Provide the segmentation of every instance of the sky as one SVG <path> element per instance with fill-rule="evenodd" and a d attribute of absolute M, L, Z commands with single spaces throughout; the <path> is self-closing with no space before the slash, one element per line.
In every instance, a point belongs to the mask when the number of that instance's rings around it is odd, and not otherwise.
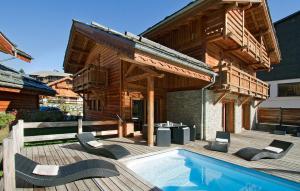
<path fill-rule="evenodd" d="M 184 6 L 192 0 L 12 0 L 1 0 L 0 23 L 0 31 L 3 33 L 22 50 L 30 54 L 34 59 L 30 64 L 16 59 L 4 62 L 4 64 L 18 70 L 22 68 L 27 74 L 38 71 L 51 70 L 63 71 L 63 64 L 64 56 L 69 36 L 72 20 L 73 19 L 88 23 L 95 21 L 101 24 L 122 32 L 127 31 L 138 34 Z M 300 9 L 300 0 L 268 0 L 272 19 L 274 22 L 295 12 Z M 12 57 L 0 52 L 0 61 Z"/>

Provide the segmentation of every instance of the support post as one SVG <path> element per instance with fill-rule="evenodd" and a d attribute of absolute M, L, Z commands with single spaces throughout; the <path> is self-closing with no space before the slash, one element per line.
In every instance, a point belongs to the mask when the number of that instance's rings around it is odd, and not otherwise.
<path fill-rule="evenodd" d="M 4 190 L 7 191 L 14 191 L 16 187 L 15 178 L 15 151 L 14 147 L 15 147 L 13 138 L 9 137 L 11 138 L 5 138 L 3 141 L 3 165 L 4 183 Z"/>
<path fill-rule="evenodd" d="M 19 144 L 20 148 L 23 148 L 24 146 L 24 121 L 22 120 L 18 120 L 18 124 L 19 138 L 18 136 L 19 140 Z"/>
<path fill-rule="evenodd" d="M 123 137 L 123 129 L 122 120 L 120 119 L 118 119 L 118 137 L 121 138 Z"/>
<path fill-rule="evenodd" d="M 78 134 L 82 133 L 83 132 L 82 125 L 82 118 L 81 115 L 78 119 Z"/>
<path fill-rule="evenodd" d="M 154 144 L 154 135 L 153 137 L 154 131 L 154 78 L 152 77 L 147 77 L 147 129 L 148 141 L 147 139 L 148 146 L 153 146 Z"/>

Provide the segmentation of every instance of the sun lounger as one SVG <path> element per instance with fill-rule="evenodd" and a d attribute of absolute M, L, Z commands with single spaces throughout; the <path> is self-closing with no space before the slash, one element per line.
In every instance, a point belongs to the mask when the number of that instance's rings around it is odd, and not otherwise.
<path fill-rule="evenodd" d="M 84 149 L 88 152 L 94 154 L 99 155 L 110 158 L 115 159 L 119 159 L 124 157 L 130 155 L 130 152 L 125 148 L 119 145 L 103 145 L 98 147 L 94 147 L 88 144 L 88 142 L 93 141 L 97 141 L 97 140 L 93 135 L 93 134 L 89 132 L 84 132 L 86 133 L 77 134 L 76 136 L 79 142 Z"/>
<path fill-rule="evenodd" d="M 221 131 L 217 131 L 216 133 L 216 137 L 215 141 L 211 141 L 206 147 L 207 149 L 215 151 L 224 152 L 228 152 L 228 150 L 230 143 L 230 133 Z"/>
<path fill-rule="evenodd" d="M 281 158 L 286 155 L 293 145 L 293 143 L 279 140 L 273 140 L 271 144 L 267 147 L 264 149 L 260 149 L 249 147 L 241 149 L 237 152 L 235 154 L 240 157 L 246 160 L 251 161 L 256 161 L 258 160 L 267 158 L 268 159 L 277 159 Z"/>
<path fill-rule="evenodd" d="M 33 173 L 34 170 L 39 163 L 36 162 L 29 159 L 24 156 L 17 153 L 15 156 L 16 177 L 24 181 L 33 185 L 46 187 L 51 186 L 55 186 L 64 184 L 78 180 L 86 178 L 107 177 L 118 176 L 119 174 L 118 170 L 116 169 L 115 165 L 107 161 L 94 159 L 90 160 L 84 160 L 71 164 L 63 166 L 59 166 L 57 175 L 52 176 L 42 175 L 38 175 Z"/>

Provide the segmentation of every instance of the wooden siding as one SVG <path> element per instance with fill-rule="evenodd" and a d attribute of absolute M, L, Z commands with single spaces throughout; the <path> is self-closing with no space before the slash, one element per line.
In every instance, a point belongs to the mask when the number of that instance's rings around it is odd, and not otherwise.
<path fill-rule="evenodd" d="M 34 95 L 18 93 L 6 92 L 0 92 L 0 112 L 23 109 L 33 110 L 37 110 L 39 107 L 39 99 L 38 95 Z"/>
<path fill-rule="evenodd" d="M 104 90 L 91 89 L 85 94 L 85 98 L 86 106 L 85 115 L 87 120 L 97 120 L 102 119 L 100 120 L 115 118 L 116 114 L 120 115 L 120 88 L 121 82 L 120 73 L 121 61 L 118 56 L 116 51 L 109 48 L 103 46 L 97 45 L 89 56 L 89 57 L 86 63 L 86 67 L 89 64 L 94 64 L 108 71 L 108 75 L 109 77 L 107 82 L 108 84 Z M 87 104 L 89 100 L 99 100 L 103 103 L 104 101 L 102 111 L 91 110 L 89 105 Z"/>
<path fill-rule="evenodd" d="M 218 89 L 223 89 L 241 94 L 248 95 L 258 98 L 263 99 L 267 99 L 269 96 L 268 89 L 269 91 L 269 85 L 266 83 L 262 81 L 231 65 L 227 66 L 224 66 L 220 68 L 219 77 L 219 79 L 216 85 L 217 90 Z"/>
<path fill-rule="evenodd" d="M 274 123 L 281 124 L 279 123 L 290 125 L 300 125 L 300 109 L 292 108 L 259 108 L 258 111 L 258 122 L 261 123 Z"/>

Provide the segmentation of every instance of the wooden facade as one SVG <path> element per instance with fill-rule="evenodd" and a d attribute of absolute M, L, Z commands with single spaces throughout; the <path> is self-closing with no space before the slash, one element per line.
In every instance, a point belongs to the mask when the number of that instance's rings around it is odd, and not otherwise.
<path fill-rule="evenodd" d="M 74 73 L 74 91 L 83 94 L 85 102 L 84 117 L 89 120 L 108 120 L 114 118 L 118 115 L 125 121 L 131 121 L 133 110 L 133 101 L 138 100 L 143 101 L 144 113 L 144 117 L 143 122 L 148 124 L 153 129 L 154 122 L 162 121 L 166 121 L 166 93 L 170 91 L 184 90 L 197 88 L 199 89 L 211 82 L 215 73 L 211 70 L 202 66 L 194 65 L 195 69 L 180 64 L 178 58 L 163 58 L 158 54 L 154 54 L 135 48 L 138 43 L 142 46 L 150 42 L 145 43 L 138 41 L 132 41 L 128 34 L 121 37 L 110 33 L 101 28 L 77 22 L 74 22 L 66 55 L 65 63 L 64 67 L 66 72 Z M 149 145 L 153 145 L 153 137 L 149 137 L 149 141 Z M 158 48 L 169 54 L 172 50 Z M 184 56 L 184 59 L 193 59 L 190 57 Z M 174 50 L 171 54 L 178 53 Z M 91 37 L 89 33 L 94 32 Z"/>
<path fill-rule="evenodd" d="M 183 53 L 201 60 L 211 66 L 215 71 L 219 73 L 219 79 L 215 86 L 218 91 L 227 91 L 231 93 L 240 94 L 258 99 L 264 99 L 268 98 L 268 84 L 256 78 L 256 72 L 262 70 L 271 70 L 271 64 L 277 64 L 280 60 L 280 53 L 269 15 L 267 5 L 265 1 L 237 1 L 231 0 L 221 1 L 208 0 L 197 3 L 193 8 L 192 4 L 183 9 L 181 15 L 172 15 L 167 19 L 145 31 L 142 35 L 150 39 L 179 51 Z"/>
<path fill-rule="evenodd" d="M 0 112 L 3 112 L 17 110 L 38 110 L 39 106 L 39 94 L 28 91 L 24 91 L 12 88 L 8 88 L 0 87 Z"/>
<path fill-rule="evenodd" d="M 95 23 L 89 25 L 74 21 L 72 27 L 64 64 L 65 71 L 74 74 L 74 90 L 84 94 L 85 104 L 85 115 L 88 120 L 100 120 L 113 118 L 117 115 L 127 122 L 133 118 L 136 109 L 143 110 L 143 122 L 148 124 L 148 135 L 152 136 L 153 122 L 166 122 L 167 98 L 168 92 L 176 91 L 201 89 L 214 81 L 217 72 L 219 74 L 213 89 L 216 93 L 223 92 L 217 100 L 221 101 L 227 94 L 238 95 L 240 104 L 248 104 L 253 100 L 265 100 L 268 96 L 268 84 L 256 78 L 256 70 L 269 70 L 272 64 L 276 64 L 280 59 L 280 54 L 265 1 L 240 1 L 228 0 L 224 1 L 207 0 L 205 1 L 196 1 L 146 31 L 139 36 L 128 33 L 122 34 Z M 234 122 L 234 104 L 233 102 L 231 113 L 232 125 Z M 148 144 L 153 145 L 153 137 L 148 137 Z M 183 60 L 189 60 L 188 64 L 182 64 Z M 142 107 L 134 108 L 135 103 Z M 230 125 L 230 131 L 234 131 Z"/>

